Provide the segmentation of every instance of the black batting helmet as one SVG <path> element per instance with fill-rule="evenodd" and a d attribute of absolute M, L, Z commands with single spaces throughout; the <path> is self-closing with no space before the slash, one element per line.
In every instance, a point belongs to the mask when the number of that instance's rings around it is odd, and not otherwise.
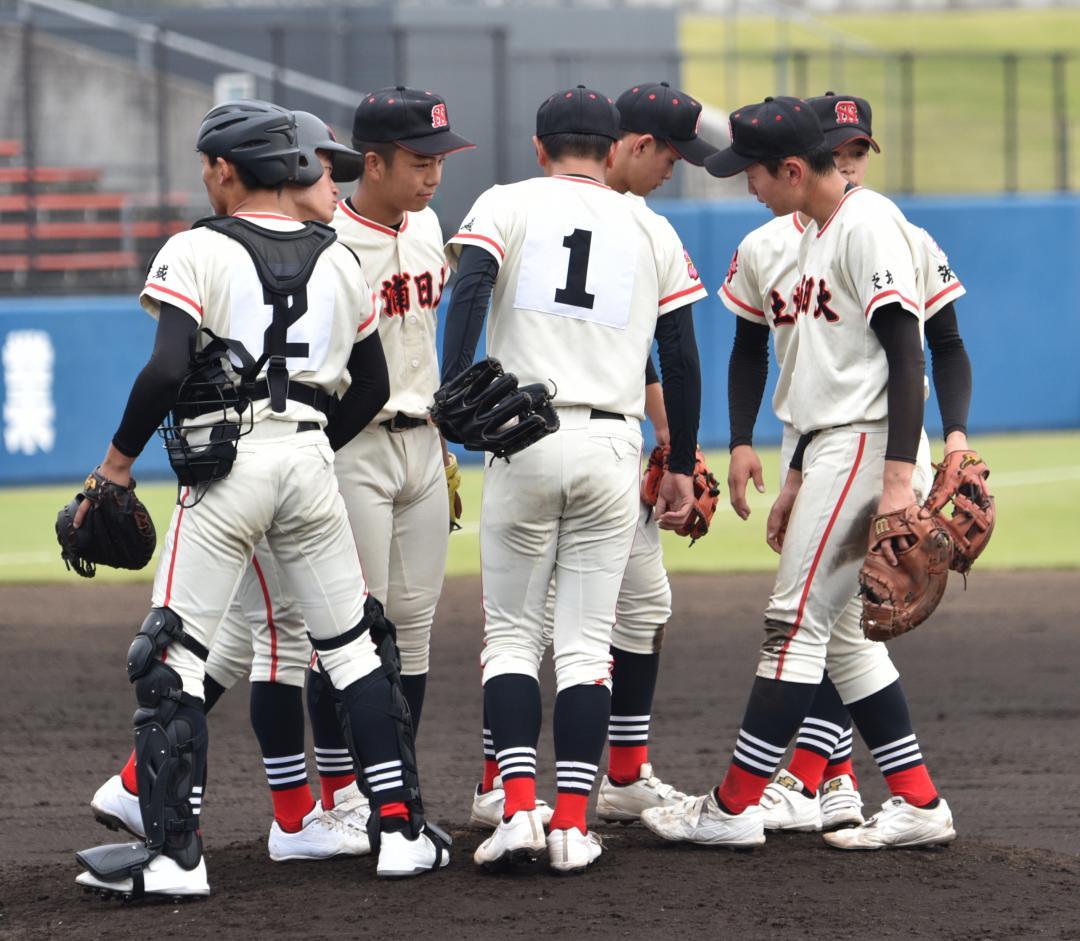
<path fill-rule="evenodd" d="M 364 158 L 362 154 L 338 142 L 332 129 L 319 117 L 307 111 L 294 111 L 300 148 L 299 169 L 294 182 L 302 186 L 309 186 L 319 181 L 324 171 L 316 151 L 324 151 L 332 162 L 331 177 L 334 182 L 346 182 L 355 180 L 360 176 Z"/>
<path fill-rule="evenodd" d="M 198 131 L 196 149 L 210 157 L 222 158 L 246 170 L 262 187 L 275 187 L 295 178 L 298 171 L 300 149 L 298 145 L 296 122 L 293 113 L 269 102 L 257 100 L 235 100 L 218 105 L 207 113 Z"/>

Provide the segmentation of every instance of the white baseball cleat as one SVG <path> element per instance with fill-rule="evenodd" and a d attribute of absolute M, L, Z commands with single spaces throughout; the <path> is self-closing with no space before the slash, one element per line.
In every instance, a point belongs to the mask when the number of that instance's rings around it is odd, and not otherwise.
<path fill-rule="evenodd" d="M 804 784 L 785 769 L 780 769 L 776 777 L 764 790 L 760 802 L 766 831 L 814 832 L 822 830 L 822 814 L 818 796 L 808 797 L 803 793 Z"/>
<path fill-rule="evenodd" d="M 886 848 L 928 847 L 948 844 L 956 838 L 951 812 L 945 800 L 941 799 L 935 808 L 917 808 L 902 798 L 894 796 L 884 803 L 881 810 L 860 826 L 824 834 L 823 838 L 831 847 L 850 850 L 876 850 Z"/>
<path fill-rule="evenodd" d="M 830 831 L 859 826 L 865 822 L 861 809 L 864 803 L 850 775 L 842 774 L 825 781 L 820 788 L 820 805 L 823 831 Z"/>
<path fill-rule="evenodd" d="M 307 860 L 325 859 L 340 855 L 364 855 L 370 852 L 370 842 L 365 830 L 358 830 L 324 812 L 320 802 L 316 801 L 314 807 L 303 819 L 301 828 L 295 832 L 285 832 L 276 820 L 272 824 L 268 840 L 269 856 L 274 861 Z"/>
<path fill-rule="evenodd" d="M 546 845 L 543 821 L 538 810 L 520 810 L 507 821 L 500 820 L 492 835 L 479 845 L 474 854 L 474 863 L 488 868 L 498 868 L 533 862 L 544 850 Z"/>
<path fill-rule="evenodd" d="M 326 816 L 364 835 L 366 839 L 368 821 L 371 813 L 370 801 L 360 792 L 355 780 L 348 785 L 337 790 L 334 795 L 335 800 L 333 808 L 324 812 Z"/>
<path fill-rule="evenodd" d="M 145 837 L 138 796 L 127 791 L 119 774 L 115 774 L 100 786 L 91 800 L 91 809 L 96 820 L 111 830 L 123 830 L 141 839 Z"/>
<path fill-rule="evenodd" d="M 595 862 L 602 853 L 602 840 L 598 835 L 592 832 L 583 833 L 575 827 L 574 828 L 555 830 L 548 834 L 546 842 L 550 868 L 557 873 L 566 875 L 582 872 Z"/>
<path fill-rule="evenodd" d="M 482 794 L 478 785 L 474 793 L 470 815 L 470 824 L 491 829 L 495 829 L 503 820 L 505 796 L 501 778 L 496 775 L 492 789 Z M 543 800 L 536 798 L 535 809 L 540 814 L 544 827 L 549 823 L 553 815 L 553 808 Z"/>
<path fill-rule="evenodd" d="M 407 878 L 447 866 L 450 860 L 449 849 L 433 840 L 425 829 L 415 839 L 411 839 L 402 831 L 383 831 L 380 837 L 380 847 L 377 868 L 377 875 L 382 878 Z"/>
<path fill-rule="evenodd" d="M 651 831 L 668 840 L 738 848 L 750 848 L 766 843 L 761 809 L 756 805 L 750 805 L 737 815 L 728 814 L 719 807 L 712 792 L 702 797 L 690 797 L 675 806 L 653 808 L 642 813 L 641 820 Z"/>
<path fill-rule="evenodd" d="M 209 896 L 209 891 L 205 861 L 201 858 L 195 870 L 186 870 L 171 858 L 164 855 L 158 855 L 143 867 L 142 872 L 145 895 L 165 896 L 176 898 Z M 76 883 L 84 888 L 105 894 L 131 898 L 133 891 L 133 881 L 130 877 L 113 881 L 106 881 L 95 876 L 88 870 L 76 877 Z"/>
<path fill-rule="evenodd" d="M 687 795 L 666 784 L 653 774 L 653 769 L 650 763 L 641 764 L 638 780 L 626 785 L 614 785 L 607 775 L 603 776 L 599 789 L 596 808 L 598 817 L 603 821 L 628 823 L 638 821 L 642 812 L 653 807 L 672 806 L 686 799 Z"/>

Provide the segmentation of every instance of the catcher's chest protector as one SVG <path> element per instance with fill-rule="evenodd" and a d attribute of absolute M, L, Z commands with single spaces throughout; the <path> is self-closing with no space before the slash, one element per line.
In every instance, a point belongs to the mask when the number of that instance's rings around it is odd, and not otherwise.
<path fill-rule="evenodd" d="M 275 412 L 284 412 L 289 380 L 286 359 L 290 356 L 305 356 L 309 354 L 308 344 L 287 342 L 288 327 L 307 311 L 306 286 L 321 255 L 337 238 L 336 232 L 329 226 L 316 222 L 308 222 L 300 229 L 289 231 L 270 230 L 234 216 L 216 216 L 199 220 L 193 227 L 206 227 L 232 238 L 243 246 L 251 258 L 264 290 L 264 302 L 272 308 L 272 319 L 262 353 L 252 366 L 245 368 L 243 377 L 249 381 L 256 377 L 264 364 L 268 364 L 266 373 L 272 407 Z"/>

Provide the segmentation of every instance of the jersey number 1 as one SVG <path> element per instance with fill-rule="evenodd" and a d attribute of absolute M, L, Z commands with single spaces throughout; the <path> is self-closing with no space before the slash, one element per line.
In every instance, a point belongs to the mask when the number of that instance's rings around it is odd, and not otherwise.
<path fill-rule="evenodd" d="M 554 300 L 558 303 L 592 310 L 596 296 L 586 291 L 587 276 L 592 237 L 592 231 L 575 228 L 571 234 L 564 237 L 562 245 L 569 250 L 569 259 L 565 286 L 555 290 Z"/>

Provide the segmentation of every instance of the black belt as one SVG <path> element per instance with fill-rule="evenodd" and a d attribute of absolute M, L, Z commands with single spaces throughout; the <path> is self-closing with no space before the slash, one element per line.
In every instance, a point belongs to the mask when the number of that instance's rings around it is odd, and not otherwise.
<path fill-rule="evenodd" d="M 297 423 L 297 433 L 322 430 L 319 422 L 315 421 L 302 421 Z"/>
<path fill-rule="evenodd" d="M 426 426 L 429 421 L 425 418 L 417 418 L 406 415 L 403 413 L 399 412 L 395 415 L 379 424 L 391 432 L 401 432 L 407 430 Z"/>
<path fill-rule="evenodd" d="M 609 420 L 626 421 L 625 416 L 621 414 L 594 408 L 590 411 L 590 419 L 597 420 Z"/>
<path fill-rule="evenodd" d="M 292 401 L 307 405 L 328 416 L 332 413 L 333 397 L 320 388 L 296 382 L 289 382 L 286 398 Z M 268 385 L 265 379 L 259 380 L 251 397 L 252 401 L 264 400 L 270 397 L 270 393 Z"/>

